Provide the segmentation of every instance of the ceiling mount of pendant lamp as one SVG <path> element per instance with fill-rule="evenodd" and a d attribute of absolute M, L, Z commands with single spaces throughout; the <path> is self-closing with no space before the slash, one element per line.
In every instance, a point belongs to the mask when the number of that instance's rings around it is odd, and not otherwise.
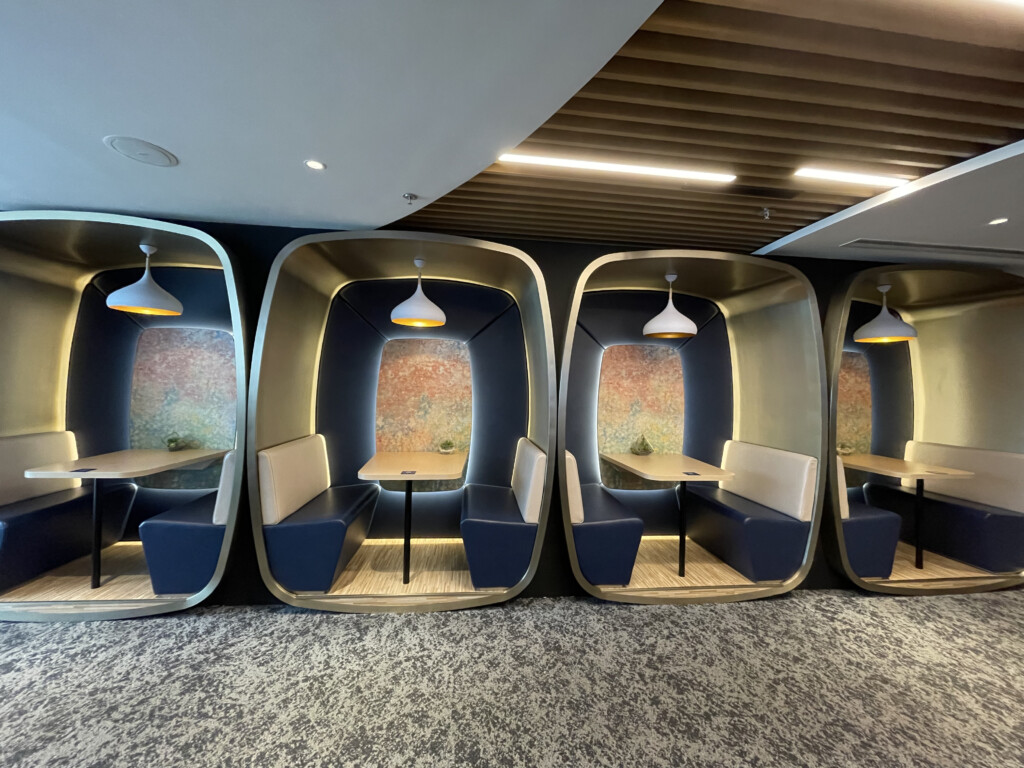
<path fill-rule="evenodd" d="M 144 274 L 138 281 L 113 292 L 107 298 L 106 303 L 109 308 L 135 314 L 167 316 L 177 316 L 183 313 L 183 304 L 171 294 L 156 283 L 151 274 L 150 267 L 150 257 L 158 248 L 147 244 L 140 244 L 139 248 L 147 256 Z"/>
<path fill-rule="evenodd" d="M 874 319 L 857 329 L 854 334 L 854 341 L 862 343 L 889 343 L 903 341 L 908 341 L 917 337 L 916 329 L 911 325 L 895 315 L 888 308 L 886 295 L 892 285 L 882 284 L 877 287 L 882 296 L 882 303 L 880 312 Z"/>
<path fill-rule="evenodd" d="M 421 258 L 415 258 L 414 263 L 418 271 L 417 286 L 412 296 L 399 304 L 391 311 L 391 321 L 396 324 L 406 326 L 423 328 L 443 326 L 446 322 L 446 315 L 440 307 L 426 297 L 422 288 L 422 269 L 425 264 L 425 260 Z"/>
<path fill-rule="evenodd" d="M 650 338 L 688 338 L 696 335 L 697 327 L 695 323 L 676 309 L 673 302 L 672 293 L 672 284 L 677 278 L 677 274 L 670 272 L 664 275 L 669 284 L 669 292 L 667 304 L 664 310 L 646 323 L 643 329 L 643 336 Z"/>

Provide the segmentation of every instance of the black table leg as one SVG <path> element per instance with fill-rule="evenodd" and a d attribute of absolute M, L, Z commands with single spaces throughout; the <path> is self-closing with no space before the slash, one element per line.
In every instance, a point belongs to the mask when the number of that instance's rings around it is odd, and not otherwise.
<path fill-rule="evenodd" d="M 682 481 L 679 485 L 678 497 L 679 501 L 679 541 L 678 574 L 681 577 L 685 577 L 685 558 L 686 536 L 686 483 Z"/>
<path fill-rule="evenodd" d="M 93 520 L 93 535 L 91 557 L 92 570 L 91 579 L 91 589 L 100 587 L 101 567 L 102 533 L 102 481 L 97 477 L 93 482 L 92 516 Z"/>
<path fill-rule="evenodd" d="M 918 478 L 916 481 L 916 490 L 914 506 L 914 525 L 916 549 L 915 554 L 915 567 L 918 569 L 923 569 L 924 550 L 923 547 L 922 524 L 921 526 L 923 501 L 924 483 L 924 479 Z"/>
<path fill-rule="evenodd" d="M 408 584 L 410 580 L 411 529 L 412 513 L 412 480 L 407 480 L 405 484 L 405 503 L 404 536 L 403 571 L 403 584 Z"/>

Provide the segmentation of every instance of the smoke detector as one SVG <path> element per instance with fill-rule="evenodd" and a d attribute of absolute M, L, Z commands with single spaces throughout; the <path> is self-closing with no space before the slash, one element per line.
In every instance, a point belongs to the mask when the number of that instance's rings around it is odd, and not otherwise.
<path fill-rule="evenodd" d="M 163 148 L 144 140 L 132 137 L 111 135 L 104 137 L 103 141 L 106 146 L 124 157 L 149 165 L 160 167 L 175 167 L 179 162 L 175 155 Z"/>

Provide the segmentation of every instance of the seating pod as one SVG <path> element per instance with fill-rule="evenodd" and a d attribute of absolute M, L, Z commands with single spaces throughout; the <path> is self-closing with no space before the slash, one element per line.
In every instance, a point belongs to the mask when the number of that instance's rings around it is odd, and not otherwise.
<path fill-rule="evenodd" d="M 182 461 L 183 454 L 168 453 L 166 439 L 175 431 L 182 440 L 211 451 L 230 451 L 244 422 L 246 371 L 242 318 L 230 258 L 218 241 L 197 230 L 142 218 L 83 212 L 0 212 L 0 422 L 0 620 L 74 620 L 131 617 L 177 610 L 199 603 L 215 588 L 225 568 L 243 475 L 240 461 L 218 476 L 220 454 L 169 472 L 149 469 Z M 108 296 L 142 278 L 146 257 L 139 244 L 154 246 L 150 276 L 183 304 L 181 315 L 132 314 L 107 306 Z M 92 468 L 85 460 L 129 449 L 154 452 L 148 468 L 122 456 Z M 94 539 L 94 501 L 98 501 L 99 537 Z M 26 471 L 47 468 L 48 476 L 25 476 Z M 216 506 L 220 525 L 211 524 Z M 140 476 L 126 472 L 137 466 Z"/>
<path fill-rule="evenodd" d="M 831 400 L 830 443 L 845 454 L 868 454 L 913 462 L 938 470 L 923 473 L 920 518 L 921 568 L 916 566 L 916 480 L 855 471 L 841 459 L 830 463 L 830 513 L 822 540 L 832 565 L 864 589 L 893 594 L 933 594 L 1000 589 L 1024 582 L 1024 423 L 1021 400 L 1024 389 L 1024 349 L 1016 340 L 1024 330 L 1024 278 L 998 269 L 952 264 L 946 265 L 895 265 L 856 273 L 833 296 L 826 319 Z M 916 329 L 916 339 L 888 344 L 856 342 L 855 331 L 879 313 L 878 284 L 889 284 L 887 304 Z M 942 469 L 967 471 L 972 477 L 942 478 Z"/>
<path fill-rule="evenodd" d="M 568 321 L 561 376 L 558 429 L 564 523 L 574 575 L 587 592 L 609 600 L 646 603 L 720 602 L 776 595 L 794 588 L 808 574 L 824 487 L 825 414 L 824 363 L 816 300 L 808 280 L 793 267 L 742 255 L 702 251 L 670 250 L 611 254 L 590 264 L 578 280 Z M 644 336 L 645 325 L 667 308 L 667 274 L 674 274 L 672 304 L 696 326 L 696 335 Z M 663 470 L 644 470 L 643 461 L 629 458 L 647 448 L 670 457 Z M 680 528 L 685 526 L 685 547 L 680 547 Z"/>
<path fill-rule="evenodd" d="M 553 466 L 547 459 L 554 445 L 554 360 L 545 287 L 540 271 L 528 256 L 513 248 L 462 238 L 404 232 L 346 232 L 304 237 L 286 246 L 273 264 L 262 310 L 253 365 L 248 456 L 254 529 L 261 575 L 273 594 L 292 605 L 336 611 L 420 611 L 468 607 L 506 600 L 525 588 L 536 568 L 549 504 Z M 424 327 L 392 322 L 392 311 L 417 291 L 416 259 L 423 259 L 421 291 L 444 313 L 444 324 Z M 429 459 L 440 451 L 452 457 L 434 462 L 456 467 L 431 478 L 429 468 L 411 469 L 403 462 Z M 403 472 L 387 478 L 367 464 L 377 456 L 390 456 Z M 456 447 L 440 447 L 451 436 Z"/>

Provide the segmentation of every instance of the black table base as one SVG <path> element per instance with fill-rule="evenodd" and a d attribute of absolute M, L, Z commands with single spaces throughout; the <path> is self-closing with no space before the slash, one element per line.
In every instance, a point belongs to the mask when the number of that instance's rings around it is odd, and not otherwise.
<path fill-rule="evenodd" d="M 915 567 L 918 569 L 923 569 L 924 552 L 922 530 L 922 515 L 923 503 L 924 481 L 921 477 L 916 480 L 916 489 L 914 505 L 914 525 L 915 547 Z"/>
<path fill-rule="evenodd" d="M 408 479 L 405 483 L 404 539 L 403 566 L 403 584 L 408 584 L 410 580 L 411 540 L 412 514 L 412 481 Z"/>
<path fill-rule="evenodd" d="M 686 512 L 686 482 L 680 482 L 677 493 L 679 512 L 679 544 L 678 567 L 678 575 L 685 578 L 686 538 L 687 521 Z"/>
<path fill-rule="evenodd" d="M 101 572 L 102 532 L 103 513 L 101 497 L 103 484 L 101 479 L 95 478 L 93 482 L 92 516 L 93 532 L 91 559 L 92 572 L 91 577 L 91 588 L 95 589 L 100 586 Z"/>

